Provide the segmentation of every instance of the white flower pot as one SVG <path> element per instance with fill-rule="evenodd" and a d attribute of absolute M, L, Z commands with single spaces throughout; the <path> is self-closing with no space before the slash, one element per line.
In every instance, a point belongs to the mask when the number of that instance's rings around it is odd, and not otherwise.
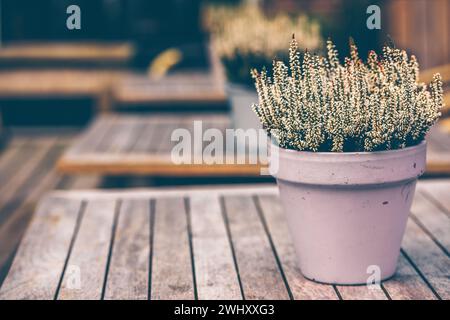
<path fill-rule="evenodd" d="M 335 284 L 365 284 L 375 270 L 379 271 L 379 280 L 387 279 L 395 273 L 401 243 L 414 194 L 417 178 L 425 171 L 426 157 L 426 143 L 422 141 L 419 145 L 398 150 L 376 152 L 336 153 L 328 152 L 324 153 L 302 152 L 283 149 L 271 144 L 272 154 L 278 154 L 279 163 L 275 166 L 271 163 L 273 174 L 276 178 L 282 202 L 294 243 L 300 268 L 305 277 L 319 282 Z"/>
<path fill-rule="evenodd" d="M 256 90 L 247 87 L 242 85 L 228 83 L 227 86 L 227 93 L 231 107 L 232 116 L 233 124 L 235 129 L 258 129 L 262 128 L 260 121 L 254 112 L 251 107 L 254 103 L 258 103 L 258 98 Z"/>

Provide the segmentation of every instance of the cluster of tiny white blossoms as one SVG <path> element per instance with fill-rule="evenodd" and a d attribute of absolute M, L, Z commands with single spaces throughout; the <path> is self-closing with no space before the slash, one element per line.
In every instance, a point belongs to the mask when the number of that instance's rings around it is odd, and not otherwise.
<path fill-rule="evenodd" d="M 404 50 L 384 46 L 382 58 L 373 51 L 369 52 L 367 62 L 362 61 L 354 44 L 350 45 L 350 57 L 345 58 L 344 64 L 340 63 L 337 51 L 331 41 L 327 41 L 327 58 L 305 52 L 301 60 L 297 40 L 293 37 L 289 51 L 289 67 L 280 61 L 273 61 L 273 77 L 268 76 L 265 70 L 260 72 L 251 70 L 259 97 L 259 103 L 252 106 L 270 135 L 284 148 L 297 150 L 327 152 L 350 152 L 398 149 L 417 144 L 423 140 L 428 130 L 437 120 L 444 103 L 441 76 L 436 73 L 429 86 L 418 82 L 419 69 L 417 59 L 413 56 L 409 57 Z"/>
<path fill-rule="evenodd" d="M 270 63 L 276 57 L 280 59 L 286 56 L 286 43 L 290 40 L 289 35 L 295 32 L 297 37 L 304 47 L 312 51 L 320 49 L 323 43 L 318 23 L 304 15 L 292 16 L 280 12 L 270 16 L 266 15 L 258 4 L 245 4 L 237 6 L 209 6 L 206 13 L 206 25 L 212 34 L 212 42 L 216 51 L 223 61 L 228 73 L 251 83 L 250 68 Z"/>

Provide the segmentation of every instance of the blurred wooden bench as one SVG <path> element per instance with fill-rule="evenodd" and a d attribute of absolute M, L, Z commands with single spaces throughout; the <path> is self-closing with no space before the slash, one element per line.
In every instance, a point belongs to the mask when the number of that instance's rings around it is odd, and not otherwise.
<path fill-rule="evenodd" d="M 105 110 L 109 109 L 109 89 L 112 83 L 119 75 L 121 71 L 91 70 L 65 69 L 28 69 L 26 70 L 4 70 L 0 71 L 0 99 L 61 98 L 65 99 L 78 98 L 90 98 L 95 100 L 97 107 L 101 110 Z"/>
<path fill-rule="evenodd" d="M 449 257 L 450 243 L 449 197 L 450 181 L 419 183 L 403 243 L 396 275 L 391 279 L 382 283 L 380 288 L 370 288 L 366 286 L 335 286 L 315 283 L 305 279 L 297 267 L 295 254 L 275 186 L 269 185 L 180 189 L 96 191 L 55 191 L 42 200 L 18 250 L 8 274 L 0 290 L 0 299 L 249 299 L 450 299 Z"/>
<path fill-rule="evenodd" d="M 136 106 L 150 106 L 166 104 L 173 104 L 192 105 L 209 111 L 215 108 L 226 109 L 226 96 L 224 86 L 211 74 L 207 72 L 181 72 L 177 74 L 168 75 L 160 79 L 152 79 L 144 74 L 126 74 L 120 80 L 116 82 L 112 88 L 112 98 L 116 108 L 125 108 Z"/>
<path fill-rule="evenodd" d="M 12 44 L 8 44 L 0 48 L 0 65 L 6 67 L 14 66 L 27 67 L 33 66 L 42 67 L 43 64 L 50 64 L 54 66 L 82 64 L 84 66 L 88 65 L 105 66 L 126 66 L 134 54 L 134 47 L 129 43 L 97 42 L 17 42 Z"/>
<path fill-rule="evenodd" d="M 74 174 L 89 173 L 112 175 L 140 175 L 175 176 L 260 176 L 261 170 L 267 167 L 267 158 L 260 155 L 256 156 L 252 152 L 259 152 L 254 150 L 247 154 L 237 154 L 236 158 L 250 155 L 259 161 L 255 163 L 246 158 L 244 164 L 205 164 L 204 162 L 188 164 L 174 164 L 171 154 L 173 148 L 178 142 L 171 141 L 172 131 L 178 128 L 186 128 L 194 140 L 194 121 L 201 121 L 203 130 L 211 128 L 217 128 L 225 138 L 225 130 L 232 127 L 230 119 L 225 115 L 208 115 L 204 114 L 188 115 L 179 114 L 175 115 L 160 114 L 127 116 L 116 114 L 99 116 L 90 126 L 63 155 L 58 163 L 58 168 L 61 172 Z M 428 137 L 427 174 L 450 174 L 450 134 L 442 131 L 438 125 L 432 129 Z M 203 147 L 199 149 L 192 148 L 192 158 L 201 156 L 206 143 L 203 143 Z M 225 141 L 224 147 L 231 141 Z"/>
<path fill-rule="evenodd" d="M 103 43 L 75 42 L 71 43 L 59 42 L 52 43 L 38 42 L 11 43 L 0 48 L 0 99 L 5 100 L 40 99 L 47 98 L 66 99 L 93 99 L 97 109 L 106 110 L 110 108 L 110 87 L 122 68 L 128 64 L 134 53 L 134 48 L 128 43 Z"/>
<path fill-rule="evenodd" d="M 0 99 L 59 98 L 69 99 L 76 98 L 90 98 L 94 99 L 99 110 L 103 111 L 111 109 L 113 105 L 122 108 L 144 105 L 180 104 L 187 107 L 183 109 L 200 107 L 209 110 L 214 108 L 223 110 L 227 109 L 227 101 L 224 86 L 224 76 L 219 60 L 211 51 L 209 57 L 211 68 L 205 71 L 187 70 L 169 74 L 159 79 L 151 78 L 145 74 L 124 69 L 132 58 L 135 50 L 129 43 L 52 43 L 20 43 L 0 48 Z"/>
<path fill-rule="evenodd" d="M 200 71 L 190 70 L 170 73 L 160 78 L 152 78 L 145 74 L 131 73 L 126 74 L 118 81 L 114 85 L 112 89 L 112 98 L 116 107 L 151 106 L 166 104 L 178 104 L 203 107 L 203 109 L 210 110 L 213 108 L 226 109 L 227 105 L 227 99 L 225 91 L 225 77 L 222 65 L 219 59 L 212 48 L 209 48 L 208 55 L 209 59 L 210 69 L 206 71 Z"/>
<path fill-rule="evenodd" d="M 162 114 L 126 116 L 117 114 L 99 116 L 91 125 L 65 153 L 58 162 L 58 168 L 61 172 L 74 174 L 87 173 L 95 173 L 109 175 L 144 175 L 167 176 L 259 176 L 261 168 L 260 162 L 252 161 L 249 157 L 244 160 L 242 164 L 221 164 L 190 163 L 175 164 L 170 153 L 178 141 L 171 141 L 172 132 L 176 129 L 186 129 L 192 138 L 191 153 L 191 159 L 201 159 L 206 142 L 194 145 L 194 139 L 202 139 L 205 130 L 213 128 L 218 129 L 225 138 L 225 130 L 232 127 L 229 117 L 225 115 L 216 115 L 198 114 L 194 115 L 184 114 L 170 115 Z M 200 121 L 203 132 L 194 132 L 194 121 Z M 225 141 L 223 147 L 230 141 Z"/>

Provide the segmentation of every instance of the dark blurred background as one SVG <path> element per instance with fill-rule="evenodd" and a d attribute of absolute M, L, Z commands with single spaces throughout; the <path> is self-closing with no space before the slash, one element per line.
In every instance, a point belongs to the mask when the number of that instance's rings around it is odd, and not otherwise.
<path fill-rule="evenodd" d="M 324 37 L 331 37 L 336 43 L 340 51 L 347 52 L 349 36 L 353 37 L 363 53 L 373 49 L 381 49 L 382 45 L 392 39 L 396 46 L 406 49 L 417 56 L 421 65 L 422 69 L 444 64 L 450 62 L 450 0 L 444 0 L 264 0 L 267 7 L 279 10 L 295 11 L 302 10 L 314 16 L 320 20 Z M 381 30 L 369 30 L 366 26 L 367 17 L 366 10 L 369 5 L 378 5 L 381 9 Z"/>
<path fill-rule="evenodd" d="M 180 0 L 158 1 L 124 0 L 43 0 L 36 1 L 23 0 L 2 0 L 1 5 L 2 19 L 2 43 L 6 45 L 16 42 L 41 41 L 63 42 L 92 41 L 132 41 L 138 48 L 137 53 L 133 60 L 133 64 L 138 67 L 146 67 L 149 60 L 164 49 L 175 46 L 180 47 L 184 53 L 184 60 L 183 64 L 192 67 L 205 67 L 205 57 L 203 47 L 205 36 L 200 27 L 200 6 L 201 0 Z M 70 30 L 65 27 L 67 17 L 66 8 L 71 5 L 78 5 L 82 10 L 82 28 L 78 30 Z"/>
<path fill-rule="evenodd" d="M 56 70 L 60 69 L 102 71 L 118 70 L 144 75 L 154 59 L 165 50 L 173 48 L 181 52 L 182 58 L 171 68 L 170 72 L 186 70 L 206 71 L 210 69 L 208 57 L 208 32 L 202 27 L 202 13 L 205 6 L 212 3 L 236 4 L 242 1 L 172 0 L 158 1 L 136 0 L 1 0 L 0 51 L 0 111 L 3 115 L 3 125 L 60 124 L 78 124 L 87 122 L 95 111 L 92 95 L 52 94 L 53 85 L 61 81 L 61 76 L 46 76 L 45 82 L 50 94 L 39 94 L 27 88 L 31 78 L 27 74 L 21 75 L 13 72 L 49 69 Z M 450 0 L 260 0 L 261 5 L 268 14 L 280 11 L 290 14 L 305 13 L 319 21 L 324 39 L 329 37 L 333 39 L 342 55 L 347 54 L 349 37 L 354 37 L 363 58 L 370 49 L 380 50 L 384 43 L 390 42 L 417 55 L 422 70 L 448 63 L 450 59 L 449 31 L 450 27 Z M 37 59 L 27 58 L 30 49 L 25 46 L 48 44 L 63 44 L 126 45 L 133 49 L 124 54 L 120 58 L 106 59 L 100 57 L 89 59 L 57 59 L 41 57 Z M 68 5 L 78 5 L 81 9 L 82 30 L 67 30 L 66 25 Z M 367 7 L 375 4 L 381 8 L 381 30 L 370 30 L 366 27 Z M 61 101 L 65 106 L 64 110 L 60 109 Z M 67 76 L 68 87 L 72 80 Z M 72 81 L 85 82 L 81 79 Z M 76 58 L 75 50 L 72 55 Z"/>
<path fill-rule="evenodd" d="M 133 0 L 1 0 L 1 40 L 3 45 L 27 41 L 131 41 L 139 47 L 140 64 L 144 66 L 148 58 L 165 48 L 176 46 L 181 47 L 189 54 L 185 64 L 202 65 L 202 52 L 197 46 L 205 41 L 207 37 L 201 27 L 201 7 L 206 3 L 225 3 L 232 4 L 240 1 L 174 0 L 157 1 Z M 408 48 L 418 55 L 424 68 L 449 61 L 449 19 L 450 5 L 448 0 L 262 0 L 263 5 L 268 12 L 278 10 L 290 12 L 304 12 L 315 17 L 321 22 L 323 37 L 331 37 L 342 52 L 346 49 L 349 35 L 353 37 L 363 52 L 373 49 L 379 49 L 389 34 L 398 46 Z M 82 7 L 82 30 L 68 30 L 65 26 L 67 16 L 64 12 L 68 6 L 74 4 Z M 376 4 L 382 8 L 382 30 L 368 30 L 366 26 L 366 7 Z"/>

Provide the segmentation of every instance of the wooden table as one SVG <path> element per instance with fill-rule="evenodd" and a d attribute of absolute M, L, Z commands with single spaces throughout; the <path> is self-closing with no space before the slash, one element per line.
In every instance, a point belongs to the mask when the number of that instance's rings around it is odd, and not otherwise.
<path fill-rule="evenodd" d="M 223 187 L 206 186 L 198 189 L 182 189 L 95 191 L 55 191 L 42 200 L 18 250 L 8 275 L 0 290 L 0 299 L 259 299 L 450 299 L 450 216 L 450 180 L 420 182 L 403 242 L 396 276 L 383 283 L 380 289 L 370 289 L 366 286 L 337 286 L 318 284 L 305 279 L 298 269 L 294 251 L 275 186 L 271 185 Z"/>
<path fill-rule="evenodd" d="M 227 110 L 227 102 L 224 87 L 220 82 L 216 81 L 212 75 L 207 73 L 191 72 L 181 73 L 156 80 L 143 75 L 138 75 L 127 71 L 102 69 L 45 69 L 0 70 L 0 99 L 53 98 L 94 98 L 97 102 L 98 109 L 104 111 L 109 110 L 113 106 L 120 109 L 143 105 L 156 104 L 160 105 L 167 104 L 176 104 L 183 105 L 184 110 L 198 109 L 210 111 L 215 110 Z"/>
<path fill-rule="evenodd" d="M 38 69 L 34 70 L 30 69 L 25 70 L 8 70 L 0 71 L 0 99 L 19 99 L 42 98 L 93 98 L 96 102 L 98 108 L 102 110 L 109 109 L 109 89 L 112 83 L 121 73 L 121 71 L 68 69 Z"/>
<path fill-rule="evenodd" d="M 112 98 L 117 108 L 126 108 L 132 106 L 147 106 L 165 104 L 201 105 L 204 107 L 219 107 L 223 109 L 226 107 L 226 96 L 224 86 L 221 82 L 216 79 L 213 74 L 206 72 L 190 72 L 182 73 L 181 73 L 166 76 L 160 79 L 153 79 L 144 74 L 136 74 L 130 73 L 121 78 L 112 88 Z"/>
<path fill-rule="evenodd" d="M 139 175 L 174 176 L 259 176 L 262 168 L 260 162 L 266 163 L 267 157 L 259 161 L 252 161 L 249 157 L 243 160 L 241 164 L 205 164 L 204 162 L 179 164 L 174 163 L 171 154 L 173 148 L 179 141 L 171 141 L 171 135 L 174 129 L 187 129 L 193 141 L 198 134 L 194 132 L 194 121 L 201 121 L 203 129 L 200 133 L 201 137 L 206 130 L 212 128 L 218 129 L 225 138 L 225 130 L 232 127 L 229 117 L 225 115 L 189 114 L 180 114 L 174 115 L 160 114 L 158 115 L 137 115 L 133 116 L 113 115 L 104 115 L 99 118 L 79 137 L 78 141 L 67 150 L 58 163 L 58 169 L 62 172 L 74 174 L 85 173 L 93 173 L 109 175 Z M 196 148 L 192 143 L 192 158 L 201 157 L 207 142 L 199 144 L 200 148 Z"/>
<path fill-rule="evenodd" d="M 153 115 L 104 115 L 95 120 L 91 125 L 65 153 L 58 163 L 58 167 L 61 172 L 74 174 L 87 173 L 114 175 L 140 175 L 175 176 L 260 176 L 261 170 L 267 167 L 267 157 L 259 157 L 257 162 L 253 162 L 248 159 L 242 164 L 176 164 L 172 162 L 171 150 L 178 142 L 171 142 L 171 135 L 173 130 L 179 128 L 186 128 L 194 138 L 194 121 L 203 121 L 203 132 L 210 128 L 217 128 L 225 137 L 225 130 L 232 127 L 231 121 L 227 115 L 184 114 L 168 115 Z M 428 136 L 427 174 L 450 174 L 450 134 L 439 127 L 435 127 Z M 204 149 L 192 149 L 193 153 L 201 154 Z"/>

